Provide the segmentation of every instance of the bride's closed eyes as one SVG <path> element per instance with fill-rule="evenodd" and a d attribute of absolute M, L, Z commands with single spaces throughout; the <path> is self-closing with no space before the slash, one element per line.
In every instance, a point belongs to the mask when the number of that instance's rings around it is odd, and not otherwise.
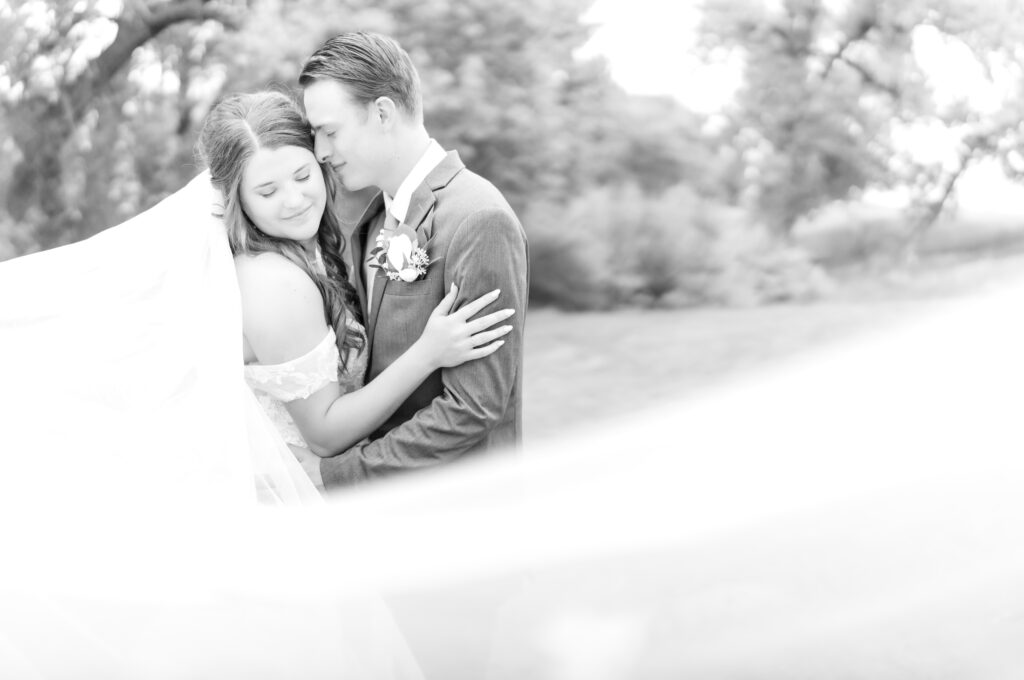
<path fill-rule="evenodd" d="M 277 191 L 276 186 L 270 183 L 257 187 L 257 194 L 264 198 L 271 198 Z M 311 176 L 311 172 L 309 166 L 307 165 L 296 171 L 293 175 L 294 179 L 298 182 L 307 182 Z"/>

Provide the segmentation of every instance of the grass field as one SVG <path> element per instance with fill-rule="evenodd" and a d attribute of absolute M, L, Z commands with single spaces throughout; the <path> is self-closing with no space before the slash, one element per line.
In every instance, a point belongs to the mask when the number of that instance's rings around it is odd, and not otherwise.
<path fill-rule="evenodd" d="M 797 355 L 838 342 L 855 342 L 859 335 L 908 322 L 957 298 L 998 285 L 1024 270 L 1024 256 L 965 261 L 937 258 L 908 271 L 880 278 L 847 274 L 829 298 L 811 304 L 773 306 L 745 309 L 701 309 L 662 311 L 628 310 L 609 313 L 564 313 L 549 309 L 532 310 L 529 316 L 526 338 L 525 411 L 527 442 L 599 422 L 605 423 L 654 405 L 665 399 L 689 397 Z"/>

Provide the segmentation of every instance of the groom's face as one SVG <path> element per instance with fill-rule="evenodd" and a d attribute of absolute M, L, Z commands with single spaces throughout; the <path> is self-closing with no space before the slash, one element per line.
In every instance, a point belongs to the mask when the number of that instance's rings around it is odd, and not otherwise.
<path fill-rule="evenodd" d="M 305 87 L 303 95 L 305 111 L 313 132 L 317 160 L 330 165 L 347 190 L 356 191 L 371 186 L 379 186 L 383 163 L 388 156 L 386 152 L 386 138 L 378 117 L 373 114 L 373 106 L 361 104 L 353 98 L 344 85 L 332 80 L 318 80 Z"/>

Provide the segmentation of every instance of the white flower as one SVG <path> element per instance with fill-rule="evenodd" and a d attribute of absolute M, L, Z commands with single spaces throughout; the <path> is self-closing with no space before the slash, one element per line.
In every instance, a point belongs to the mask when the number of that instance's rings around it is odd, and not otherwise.
<path fill-rule="evenodd" d="M 414 245 L 411 239 L 406 234 L 396 234 L 389 240 L 387 248 L 387 259 L 389 263 L 394 270 L 401 271 L 409 265 L 413 253 Z"/>
<path fill-rule="evenodd" d="M 405 224 L 399 226 L 391 236 L 385 238 L 382 234 L 378 235 L 377 246 L 371 253 L 369 260 L 370 266 L 382 270 L 389 280 L 394 281 L 414 282 L 425 275 L 430 259 L 425 249 L 419 246 L 418 235 Z"/>

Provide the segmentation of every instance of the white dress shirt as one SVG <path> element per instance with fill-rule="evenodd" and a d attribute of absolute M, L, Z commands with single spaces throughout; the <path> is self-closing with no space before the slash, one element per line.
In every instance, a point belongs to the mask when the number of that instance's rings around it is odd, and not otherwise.
<path fill-rule="evenodd" d="M 386 215 L 384 224 L 385 228 L 395 228 L 405 220 L 414 191 L 426 178 L 446 157 L 446 152 L 434 139 L 430 139 L 426 150 L 400 185 L 393 198 L 383 191 Z M 372 301 L 372 292 L 376 270 L 369 267 L 369 263 L 364 254 L 363 273 L 366 284 L 367 313 L 369 312 Z M 373 248 L 381 228 L 370 230 L 367 236 L 366 247 L 368 251 Z"/>

